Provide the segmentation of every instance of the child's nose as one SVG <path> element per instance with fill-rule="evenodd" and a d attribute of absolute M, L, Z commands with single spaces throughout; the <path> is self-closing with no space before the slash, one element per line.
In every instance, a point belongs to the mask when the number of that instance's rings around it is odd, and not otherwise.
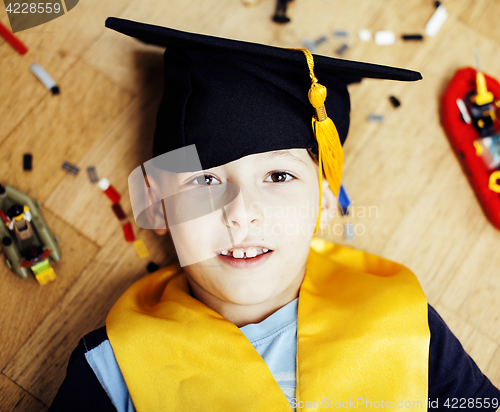
<path fill-rule="evenodd" d="M 248 195 L 244 197 L 242 192 L 240 192 L 236 199 L 224 207 L 223 212 L 223 217 L 224 223 L 228 228 L 235 229 L 249 229 L 249 226 L 255 226 L 260 224 L 262 219 L 262 214 L 259 208 L 255 206 L 255 202 L 251 202 Z"/>

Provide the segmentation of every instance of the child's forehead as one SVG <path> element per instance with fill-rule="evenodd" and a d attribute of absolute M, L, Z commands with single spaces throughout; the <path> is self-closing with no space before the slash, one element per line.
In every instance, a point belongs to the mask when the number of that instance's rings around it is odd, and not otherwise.
<path fill-rule="evenodd" d="M 296 148 L 294 149 L 287 149 L 270 151 L 244 156 L 240 158 L 212 168 L 202 170 L 207 172 L 214 171 L 224 171 L 236 173 L 243 172 L 259 168 L 263 166 L 268 167 L 281 164 L 291 164 L 305 168 L 303 167 L 313 168 L 314 164 L 307 150 L 308 149 Z M 189 173 L 176 173 L 177 177 L 193 174 L 197 172 L 191 172 Z"/>
<path fill-rule="evenodd" d="M 270 163 L 275 162 L 279 160 L 287 160 L 295 162 L 307 163 L 305 162 L 309 157 L 307 149 L 295 148 L 293 149 L 288 149 L 276 150 L 258 153 L 246 156 L 227 163 L 222 166 L 229 166 L 235 164 L 240 164 L 245 163 L 252 164 L 260 162 L 265 162 Z"/>
<path fill-rule="evenodd" d="M 315 170 L 316 165 L 311 158 L 307 149 L 284 149 L 282 150 L 275 150 L 244 156 L 230 162 L 212 168 L 182 173 L 166 172 L 170 179 L 180 182 L 190 176 L 193 176 L 201 172 L 212 173 L 219 173 L 223 172 L 229 174 L 246 174 L 255 171 L 268 168 L 271 170 L 275 167 L 285 167 L 298 169 L 304 171 L 311 172 Z"/>

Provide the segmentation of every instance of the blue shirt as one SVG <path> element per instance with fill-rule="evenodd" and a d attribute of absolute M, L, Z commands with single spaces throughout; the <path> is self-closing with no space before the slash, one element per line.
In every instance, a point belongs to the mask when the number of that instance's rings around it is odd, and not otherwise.
<path fill-rule="evenodd" d="M 282 390 L 289 403 L 295 397 L 296 381 L 296 364 L 297 330 L 298 297 L 261 322 L 256 324 L 249 324 L 240 328 L 266 363 L 269 369 Z"/>

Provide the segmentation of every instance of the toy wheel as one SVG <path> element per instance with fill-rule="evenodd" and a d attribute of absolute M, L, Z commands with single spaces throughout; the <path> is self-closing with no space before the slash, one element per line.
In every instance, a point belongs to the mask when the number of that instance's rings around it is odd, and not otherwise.
<path fill-rule="evenodd" d="M 7 259 L 5 260 L 6 266 L 10 269 L 12 269 L 12 265 L 9 259 Z"/>

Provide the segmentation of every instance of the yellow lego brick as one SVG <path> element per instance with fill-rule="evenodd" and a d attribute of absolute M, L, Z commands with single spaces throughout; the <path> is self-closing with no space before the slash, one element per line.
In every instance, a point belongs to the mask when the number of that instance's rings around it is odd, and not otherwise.
<path fill-rule="evenodd" d="M 54 271 L 51 267 L 38 274 L 36 274 L 36 278 L 40 285 L 44 285 L 56 279 L 56 276 Z"/>
<path fill-rule="evenodd" d="M 135 241 L 134 240 L 133 245 L 139 258 L 143 259 L 144 258 L 149 256 L 149 253 L 143 241 L 144 240 L 139 239 Z"/>

